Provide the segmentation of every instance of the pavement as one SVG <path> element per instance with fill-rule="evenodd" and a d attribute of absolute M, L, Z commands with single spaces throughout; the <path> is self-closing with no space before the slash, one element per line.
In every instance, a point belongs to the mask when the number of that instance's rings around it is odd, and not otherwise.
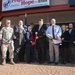
<path fill-rule="evenodd" d="M 0 75 L 75 75 L 75 65 L 73 64 L 74 65 L 68 64 L 64 65 L 58 64 L 60 65 L 51 64 L 51 65 L 46 63 L 41 65 L 40 65 L 37 63 L 28 64 L 26 63 L 20 63 L 13 65 L 12 65 L 8 63 L 9 64 L 4 65 L 0 65 Z"/>
<path fill-rule="evenodd" d="M 35 63 L 28 64 L 26 63 L 18 63 L 14 65 L 12 65 L 9 63 L 8 63 L 5 65 L 1 65 L 2 59 L 1 58 L 1 54 L 0 56 L 0 75 L 75 75 L 75 64 L 64 64 L 66 65 L 59 64 L 57 65 L 53 64 L 49 64 L 45 63 L 40 65 L 41 64 Z"/>

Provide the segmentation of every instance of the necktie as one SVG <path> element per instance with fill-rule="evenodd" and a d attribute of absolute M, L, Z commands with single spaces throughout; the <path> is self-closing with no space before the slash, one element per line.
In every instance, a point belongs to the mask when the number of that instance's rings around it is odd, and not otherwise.
<path fill-rule="evenodd" d="M 54 26 L 52 26 L 52 31 L 53 39 L 55 39 L 54 30 Z"/>
<path fill-rule="evenodd" d="M 72 29 L 70 29 L 69 32 L 70 35 L 71 33 Z"/>
<path fill-rule="evenodd" d="M 40 25 L 38 31 L 40 31 L 41 27 Z"/>

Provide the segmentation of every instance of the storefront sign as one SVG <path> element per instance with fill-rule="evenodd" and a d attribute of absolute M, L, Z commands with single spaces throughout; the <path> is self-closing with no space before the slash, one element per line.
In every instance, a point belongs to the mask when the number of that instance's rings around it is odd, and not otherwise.
<path fill-rule="evenodd" d="M 12 10 L 23 9 L 36 7 L 49 6 L 50 6 L 50 0 L 2 0 L 2 11 L 8 11 Z"/>

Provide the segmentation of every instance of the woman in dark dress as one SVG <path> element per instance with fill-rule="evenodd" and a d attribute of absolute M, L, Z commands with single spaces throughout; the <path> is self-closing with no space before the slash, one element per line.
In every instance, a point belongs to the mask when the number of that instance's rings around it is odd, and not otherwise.
<path fill-rule="evenodd" d="M 26 59 L 27 63 L 33 62 L 34 60 L 33 56 L 34 58 L 34 46 L 35 42 L 34 44 L 35 41 L 34 36 L 32 32 L 32 27 L 30 26 L 28 26 L 28 29 L 26 33 Z"/>
<path fill-rule="evenodd" d="M 69 59 L 69 52 L 70 54 L 69 49 L 69 40 L 70 36 L 68 31 L 66 30 L 66 26 L 64 25 L 62 25 L 61 29 L 62 27 L 62 34 L 61 38 L 62 40 L 62 44 L 61 49 L 62 47 L 61 53 L 62 63 L 65 64 L 66 64 L 67 61 L 68 63 Z"/>

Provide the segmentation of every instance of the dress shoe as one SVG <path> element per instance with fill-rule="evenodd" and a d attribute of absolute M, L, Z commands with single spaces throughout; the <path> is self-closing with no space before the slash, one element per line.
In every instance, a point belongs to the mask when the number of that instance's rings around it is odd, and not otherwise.
<path fill-rule="evenodd" d="M 55 65 L 58 65 L 58 62 L 55 62 Z"/>

